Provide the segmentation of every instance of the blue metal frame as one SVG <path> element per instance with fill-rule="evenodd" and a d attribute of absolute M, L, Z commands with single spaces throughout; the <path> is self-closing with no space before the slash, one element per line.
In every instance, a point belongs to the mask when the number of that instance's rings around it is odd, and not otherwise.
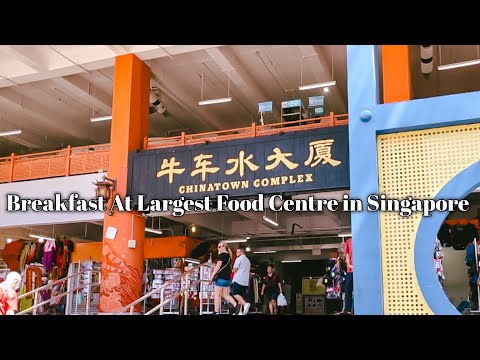
<path fill-rule="evenodd" d="M 434 244 L 425 241 L 425 239 L 434 239 L 437 235 L 438 230 L 447 216 L 447 212 L 433 212 L 431 217 L 423 217 L 420 222 L 415 243 L 415 267 L 420 287 L 427 302 L 434 313 L 453 315 L 459 313 L 446 296 L 440 286 L 431 262 L 424 259 L 431 259 L 434 249 Z M 459 173 L 444 186 L 435 198 L 435 200 L 444 199 L 462 199 L 475 189 L 480 186 L 480 160 L 478 162 Z"/>
<path fill-rule="evenodd" d="M 349 118 L 350 170 L 351 198 L 361 199 L 365 206 L 368 195 L 378 193 L 377 141 L 376 136 L 380 134 L 479 122 L 480 116 L 480 92 L 474 92 L 444 96 L 387 104 L 379 104 L 379 85 L 378 80 L 379 68 L 377 56 L 378 48 L 374 45 L 348 45 L 347 50 L 347 63 Z M 354 291 L 355 314 L 383 314 L 382 277 L 379 212 L 352 212 L 353 249 L 355 254 Z M 415 261 L 421 288 L 432 310 L 437 314 L 452 314 L 452 308 L 445 296 L 439 293 L 439 285 L 430 287 L 434 269 L 432 263 L 423 260 L 425 264 L 419 267 L 425 255 L 431 258 L 433 243 L 418 241 L 415 245 Z M 459 174 L 451 183 L 459 187 L 446 186 L 442 192 L 442 196 L 448 198 L 460 198 L 472 190 Z M 434 232 L 439 231 L 438 215 L 435 215 L 435 220 L 423 221 L 418 233 L 418 238 L 426 238 Z M 471 176 L 480 180 L 480 169 L 473 167 Z"/>

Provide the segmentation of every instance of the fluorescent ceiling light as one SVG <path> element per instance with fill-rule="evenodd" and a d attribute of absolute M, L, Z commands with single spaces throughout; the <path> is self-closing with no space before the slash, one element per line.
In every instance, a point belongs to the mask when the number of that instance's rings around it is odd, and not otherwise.
<path fill-rule="evenodd" d="M 280 262 L 284 263 L 299 263 L 303 261 L 301 260 L 284 260 Z"/>
<path fill-rule="evenodd" d="M 22 132 L 22 130 L 14 130 L 12 131 L 0 132 L 0 136 L 7 136 L 21 134 Z"/>
<path fill-rule="evenodd" d="M 276 251 L 255 251 L 252 253 L 257 254 L 265 254 L 272 253 L 276 253 Z"/>
<path fill-rule="evenodd" d="M 156 234 L 161 234 L 159 235 L 163 234 L 163 231 L 158 229 L 148 228 L 146 226 L 145 231 L 148 232 Z"/>
<path fill-rule="evenodd" d="M 92 122 L 96 122 L 103 121 L 112 120 L 112 115 L 108 115 L 110 116 L 106 116 L 90 118 L 91 123 Z"/>
<path fill-rule="evenodd" d="M 185 263 L 201 264 L 200 263 L 200 261 L 195 259 L 187 258 L 185 259 Z"/>
<path fill-rule="evenodd" d="M 344 234 L 339 234 L 336 236 L 341 237 L 352 237 L 352 234 L 350 233 L 346 233 Z"/>
<path fill-rule="evenodd" d="M 206 100 L 199 101 L 199 105 L 206 105 L 219 103 L 223 103 L 232 101 L 232 99 L 231 97 L 227 97 L 225 98 L 221 98 Z"/>
<path fill-rule="evenodd" d="M 265 216 L 263 216 L 263 220 L 264 220 L 275 226 L 279 226 L 279 224 L 275 221 Z"/>
<path fill-rule="evenodd" d="M 222 242 L 227 243 L 240 243 L 247 242 L 247 240 L 245 239 L 232 239 L 228 240 L 225 240 Z"/>
<path fill-rule="evenodd" d="M 453 63 L 451 64 L 439 65 L 438 68 L 439 71 L 452 69 L 462 67 L 476 65 L 480 64 L 480 59 L 477 59 L 468 61 Z"/>
<path fill-rule="evenodd" d="M 335 81 L 331 81 L 320 83 L 305 85 L 303 85 L 299 86 L 299 90 L 306 90 L 318 88 L 327 87 L 336 85 L 336 81 L 334 80 Z"/>
<path fill-rule="evenodd" d="M 42 235 L 39 235 L 29 234 L 29 237 L 31 237 L 39 239 L 40 242 L 43 242 L 43 240 L 47 240 L 54 241 L 56 240 L 54 238 Z"/>

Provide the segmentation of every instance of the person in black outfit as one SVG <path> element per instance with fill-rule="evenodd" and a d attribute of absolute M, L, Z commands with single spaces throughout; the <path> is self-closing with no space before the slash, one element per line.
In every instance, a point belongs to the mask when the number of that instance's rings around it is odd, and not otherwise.
<path fill-rule="evenodd" d="M 275 265 L 269 264 L 267 267 L 267 275 L 264 277 L 261 291 L 261 295 L 264 296 L 264 301 L 268 302 L 269 309 L 271 314 L 273 315 L 277 313 L 277 300 L 279 293 L 282 293 L 282 286 L 278 276 L 273 270 Z"/>
<path fill-rule="evenodd" d="M 232 261 L 232 254 L 231 250 L 225 242 L 220 242 L 218 245 L 218 258 L 214 269 L 211 276 L 210 282 L 214 281 L 214 315 L 220 314 L 221 302 L 222 297 L 235 307 L 235 316 L 240 312 L 241 307 L 230 294 L 230 287 L 231 277 L 230 277 Z"/>

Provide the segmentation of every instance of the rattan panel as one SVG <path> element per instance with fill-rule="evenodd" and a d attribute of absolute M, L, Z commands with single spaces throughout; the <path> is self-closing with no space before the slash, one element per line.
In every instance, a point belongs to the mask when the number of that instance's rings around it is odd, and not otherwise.
<path fill-rule="evenodd" d="M 448 127 L 384 135 L 377 136 L 379 181 L 379 190 L 390 198 L 404 198 L 410 196 L 417 198 L 433 198 L 447 182 L 464 169 L 480 160 L 480 124 Z M 383 279 L 384 314 L 433 314 L 421 292 L 415 272 L 414 259 L 414 244 L 421 214 L 416 213 L 408 217 L 402 217 L 396 213 L 380 212 Z M 432 262 L 432 272 L 434 271 L 433 260 L 433 239 L 423 239 L 432 242 L 432 259 L 424 259 Z"/>

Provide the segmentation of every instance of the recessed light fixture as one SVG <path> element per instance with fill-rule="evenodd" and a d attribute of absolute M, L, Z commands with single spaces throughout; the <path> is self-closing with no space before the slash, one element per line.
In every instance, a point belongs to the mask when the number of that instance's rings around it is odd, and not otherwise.
<path fill-rule="evenodd" d="M 6 241 L 9 245 L 11 243 L 14 241 L 10 238 L 7 238 Z"/>
<path fill-rule="evenodd" d="M 275 226 L 279 226 L 278 222 L 274 221 L 275 220 L 268 218 L 270 217 L 264 216 L 263 215 L 263 220 Z"/>
<path fill-rule="evenodd" d="M 37 238 L 40 241 L 38 242 L 43 242 L 45 240 L 55 241 L 55 239 L 54 238 L 42 235 L 39 235 L 29 234 L 29 237 Z"/>
<path fill-rule="evenodd" d="M 202 63 L 201 74 L 201 99 L 198 103 L 200 106 L 205 105 L 223 103 L 230 102 L 233 100 L 230 96 L 230 77 L 228 73 L 227 92 L 227 97 L 204 100 L 204 69 L 205 65 L 206 64 Z M 226 71 L 230 71 L 232 70 L 228 70 Z"/>
<path fill-rule="evenodd" d="M 327 87 L 336 85 L 336 81 L 327 81 L 329 82 L 315 83 L 316 84 L 303 85 L 299 86 L 299 90 L 308 90 L 318 88 L 329 88 Z"/>
<path fill-rule="evenodd" d="M 219 98 L 206 100 L 202 100 L 197 103 L 200 105 L 205 105 L 221 103 L 231 102 L 232 100 L 232 98 L 231 97 L 228 97 L 224 98 Z"/>
<path fill-rule="evenodd" d="M 112 115 L 108 115 L 110 116 L 106 116 L 90 118 L 91 123 L 92 122 L 96 122 L 112 120 Z"/>
<path fill-rule="evenodd" d="M 149 228 L 145 228 L 145 231 L 148 232 L 156 234 L 161 234 L 159 235 L 163 234 L 163 231 L 158 229 Z"/>
<path fill-rule="evenodd" d="M 222 242 L 227 243 L 243 243 L 248 241 L 245 239 L 228 239 L 230 240 L 225 240 Z"/>
<path fill-rule="evenodd" d="M 0 132 L 0 136 L 7 136 L 21 134 L 22 132 L 22 130 L 14 130 L 10 131 Z"/>

